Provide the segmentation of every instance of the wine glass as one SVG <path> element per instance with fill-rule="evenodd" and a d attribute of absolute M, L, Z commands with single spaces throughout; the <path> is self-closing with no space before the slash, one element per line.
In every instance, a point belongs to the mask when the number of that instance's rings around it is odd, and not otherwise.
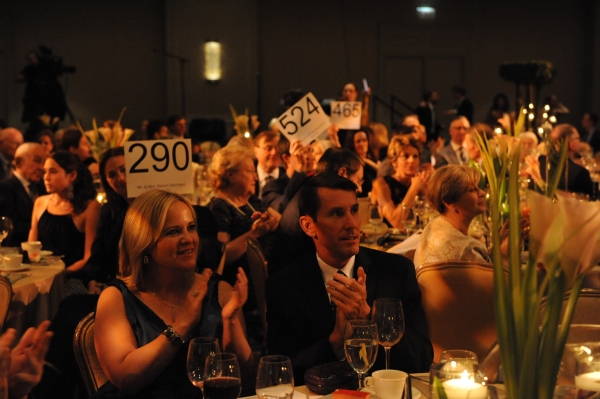
<path fill-rule="evenodd" d="M 231 353 L 217 353 L 207 357 L 204 371 L 205 373 L 203 396 L 206 399 L 234 399 L 238 398 L 241 392 L 241 380 L 240 369 L 235 355 Z"/>
<path fill-rule="evenodd" d="M 403 227 L 406 231 L 407 236 L 410 236 L 413 228 L 414 228 L 416 224 L 416 220 L 415 215 L 412 209 L 408 209 L 408 212 L 406 217 L 402 222 Z M 408 208 L 404 207 L 402 207 L 406 210 Z"/>
<path fill-rule="evenodd" d="M 353 320 L 346 324 L 344 336 L 344 349 L 348 362 L 357 373 L 359 382 L 359 390 L 364 388 L 364 375 L 373 365 L 377 356 L 378 346 L 378 339 L 377 326 L 373 321 L 363 320 Z"/>
<path fill-rule="evenodd" d="M 390 369 L 390 353 L 391 347 L 397 344 L 403 336 L 405 325 L 403 310 L 401 301 L 394 298 L 379 298 L 374 301 L 372 312 L 372 319 L 377 325 L 379 344 L 385 348 L 386 369 Z"/>
<path fill-rule="evenodd" d="M 270 355 L 261 358 L 258 368 L 256 383 L 256 392 L 258 399 L 291 399 L 294 391 L 294 381 L 291 361 L 288 356 L 276 355 Z"/>
<path fill-rule="evenodd" d="M 382 216 L 381 216 L 377 205 L 370 205 L 369 208 L 369 223 L 377 228 L 383 221 L 383 220 Z"/>
<path fill-rule="evenodd" d="M 204 372 L 207 357 L 211 356 L 219 352 L 218 338 L 208 337 L 199 337 L 191 340 L 189 345 L 187 359 L 187 370 L 188 376 L 193 385 L 203 390 Z"/>

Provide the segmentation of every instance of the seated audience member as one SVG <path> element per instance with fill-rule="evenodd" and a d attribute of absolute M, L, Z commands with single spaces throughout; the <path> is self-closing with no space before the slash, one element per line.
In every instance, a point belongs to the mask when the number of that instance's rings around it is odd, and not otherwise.
<path fill-rule="evenodd" d="M 581 140 L 578 132 L 571 124 L 558 124 L 550 133 L 550 139 L 555 145 L 556 151 L 560 151 L 559 144 L 562 140 L 568 140 L 568 159 L 558 184 L 558 189 L 570 192 L 582 194 L 586 195 L 590 197 L 593 195 L 593 182 L 587 169 L 577 164 L 574 160 L 575 156 L 579 154 Z M 545 171 L 547 155 L 543 155 L 539 157 L 539 171 Z M 541 175 L 533 172 L 532 177 L 539 185 L 541 180 L 545 179 L 545 174 L 541 173 Z M 547 152 L 551 151 L 548 148 Z"/>
<path fill-rule="evenodd" d="M 20 247 L 21 243 L 28 240 L 34 201 L 38 196 L 46 193 L 43 182 L 44 172 L 44 163 L 46 159 L 46 153 L 40 144 L 34 143 L 24 143 L 17 148 L 13 162 L 15 168 L 12 176 L 0 181 L 0 214 L 9 217 L 12 222 L 13 228 L 9 236 L 2 241 L 2 246 Z"/>
<path fill-rule="evenodd" d="M 435 166 L 437 168 L 450 164 L 467 165 L 469 161 L 468 156 L 463 146 L 464 138 L 466 133 L 470 127 L 468 119 L 463 116 L 459 116 L 452 121 L 449 128 L 449 133 L 451 138 L 450 143 L 440 150 L 439 150 L 435 156 L 436 161 Z"/>
<path fill-rule="evenodd" d="M 173 138 L 182 138 L 180 139 L 186 138 L 187 130 L 187 123 L 185 118 L 183 115 L 175 114 L 167 117 L 167 125 L 170 133 Z"/>
<path fill-rule="evenodd" d="M 5 331 L 0 337 L 0 374 L 7 377 L 8 387 L 8 394 L 10 398 L 23 398 L 28 397 L 29 393 L 40 381 L 43 373 L 44 359 L 49 344 L 52 337 L 52 333 L 47 331 L 50 321 L 44 321 L 36 328 L 29 328 L 22 336 L 17 344 L 13 349 L 13 344 L 16 337 L 16 330 L 11 328 Z"/>
<path fill-rule="evenodd" d="M 311 143 L 311 147 L 313 155 L 313 160 L 314 164 L 313 169 L 316 170 L 318 162 L 325 152 L 330 148 L 332 148 L 332 144 L 330 140 L 316 140 Z"/>
<path fill-rule="evenodd" d="M 258 179 L 256 183 L 255 194 L 259 199 L 262 199 L 262 191 L 268 182 L 284 176 L 286 173 L 284 166 L 280 166 L 281 160 L 278 151 L 279 135 L 270 130 L 261 132 L 253 139 L 254 147 L 254 155 L 257 161 L 256 167 L 256 171 Z"/>
<path fill-rule="evenodd" d="M 469 165 L 479 171 L 480 175 L 479 187 L 484 190 L 485 190 L 488 184 L 483 167 L 483 159 L 477 140 L 477 136 L 490 140 L 494 138 L 494 134 L 491 128 L 487 124 L 481 123 L 476 123 L 466 132 L 463 146 L 469 158 Z M 508 139 L 508 136 L 504 136 L 505 139 Z"/>
<path fill-rule="evenodd" d="M 392 176 L 379 177 L 374 182 L 370 199 L 372 204 L 378 205 L 381 214 L 393 228 L 402 228 L 402 223 L 408 215 L 415 202 L 415 198 L 420 194 L 424 194 L 431 172 L 430 168 L 420 172 L 420 156 L 418 143 L 411 138 L 395 136 L 388 147 L 388 156 L 394 169 Z"/>
<path fill-rule="evenodd" d="M 280 175 L 278 179 L 273 179 L 266 183 L 263 189 L 262 201 L 267 207 L 271 207 L 281 214 L 291 199 L 295 194 L 308 175 L 313 174 L 315 164 L 313 155 L 310 147 L 303 147 L 301 143 L 297 140 L 291 143 L 284 136 L 279 140 L 278 147 L 278 151 L 285 166 L 285 173 Z"/>
<path fill-rule="evenodd" d="M 125 218 L 120 251 L 120 277 L 114 284 L 104 290 L 100 297 L 95 318 L 95 345 L 101 366 L 109 380 L 94 397 L 161 398 L 201 398 L 201 391 L 189 381 L 186 370 L 187 342 L 196 337 L 218 337 L 222 351 L 235 353 L 243 370 L 249 369 L 252 362 L 252 354 L 244 334 L 241 308 L 247 297 L 248 282 L 242 269 L 238 270 L 234 288 L 212 276 L 208 268 L 200 274 L 196 273 L 196 258 L 198 254 L 199 238 L 196 229 L 197 223 L 191 204 L 182 196 L 160 190 L 151 190 L 139 196 L 130 206 Z"/>
<path fill-rule="evenodd" d="M 87 292 L 81 280 L 83 268 L 91 254 L 91 248 L 95 238 L 101 209 L 100 205 L 96 200 L 96 194 L 90 172 L 77 157 L 76 155 L 66 151 L 57 151 L 46 159 L 44 166 L 45 173 L 44 181 L 48 194 L 37 198 L 33 208 L 31 228 L 29 235 L 29 241 L 41 241 L 44 249 L 53 251 L 54 255 L 64 255 L 63 260 L 66 266 L 67 288 L 68 293 L 83 293 Z"/>
<path fill-rule="evenodd" d="M 20 131 L 11 127 L 0 130 L 0 180 L 11 176 L 12 172 L 11 163 L 15 155 L 17 148 L 24 142 L 23 135 Z"/>
<path fill-rule="evenodd" d="M 93 177 L 99 176 L 99 168 L 97 160 L 92 155 L 92 147 L 87 137 L 77 128 L 69 128 L 64 131 L 59 145 L 56 149 L 68 151 L 75 154 L 85 165 L 90 171 Z"/>
<path fill-rule="evenodd" d="M 56 143 L 54 133 L 48 129 L 44 129 L 37 135 L 36 140 L 39 144 L 41 144 L 45 151 L 46 151 L 47 156 L 54 152 L 55 147 Z"/>
<path fill-rule="evenodd" d="M 387 148 L 389 144 L 389 136 L 387 127 L 383 123 L 377 122 L 372 122 L 368 125 L 372 130 L 374 134 L 375 140 L 374 150 L 378 160 L 381 161 L 387 156 Z"/>
<path fill-rule="evenodd" d="M 367 126 L 362 126 L 358 131 L 349 131 L 346 137 L 346 148 L 355 153 L 361 158 L 364 166 L 364 170 L 363 183 L 362 182 L 360 197 L 367 197 L 371 191 L 373 182 L 376 179 L 379 166 L 378 159 L 374 151 L 374 132 Z"/>
<path fill-rule="evenodd" d="M 296 384 L 303 385 L 305 371 L 313 366 L 345 358 L 344 349 L 344 329 L 348 320 L 369 319 L 372 303 L 377 298 L 396 298 L 402 300 L 406 323 L 403 339 L 396 346 L 392 347 L 391 368 L 413 373 L 428 370 L 433 358 L 432 346 L 429 340 L 428 324 L 421 302 L 421 296 L 412 262 L 401 256 L 360 247 L 360 223 L 355 185 L 349 180 L 335 174 L 326 173 L 315 176 L 306 183 L 299 193 L 300 223 L 305 234 L 312 238 L 317 252 L 309 252 L 267 279 L 267 316 L 269 328 L 268 341 L 269 352 L 289 356 L 292 361 Z M 372 371 L 384 368 L 384 352 L 380 351 Z M 336 309 L 332 313 L 332 301 Z"/>
<path fill-rule="evenodd" d="M 323 155 L 319 161 L 316 171 L 317 174 L 324 173 L 330 173 L 337 174 L 350 180 L 357 186 L 357 193 L 361 193 L 364 171 L 364 167 L 361 158 L 355 153 L 347 149 L 339 148 L 329 148 Z M 292 237 L 306 237 L 299 225 L 298 195 L 295 195 L 283 212 L 279 226 L 281 232 Z"/>
<path fill-rule="evenodd" d="M 251 282 L 248 302 L 244 305 L 244 312 L 251 340 L 258 343 L 263 341 L 263 333 L 254 290 L 246 256 L 247 246 L 247 240 L 251 238 L 259 241 L 266 259 L 270 261 L 275 233 L 281 216 L 272 209 L 267 209 L 262 202 L 254 196 L 256 187 L 257 177 L 250 151 L 244 147 L 228 145 L 217 152 L 214 156 L 208 171 L 211 185 L 217 194 L 209 202 L 209 208 L 217 219 L 218 238 L 225 246 L 225 265 L 222 273 L 223 279 L 231 284 L 235 282 L 238 268 L 242 267 L 249 276 Z"/>
<path fill-rule="evenodd" d="M 147 139 L 150 140 L 168 139 L 171 138 L 168 128 L 165 122 L 158 120 L 152 120 L 147 123 L 146 130 Z"/>
<path fill-rule="evenodd" d="M 45 372 L 41 383 L 36 389 L 35 396 L 40 398 L 73 397 L 75 392 L 83 390 L 84 384 L 73 353 L 73 336 L 76 326 L 82 318 L 95 310 L 99 295 L 106 285 L 116 278 L 119 268 L 119 245 L 126 212 L 134 198 L 129 198 L 127 192 L 124 151 L 123 147 L 107 149 L 102 155 L 100 162 L 100 168 L 102 183 L 107 196 L 107 202 L 102 207 L 98 229 L 92 248 L 92 253 L 84 269 L 83 280 L 90 294 L 72 295 L 63 300 L 50 328 L 55 334 L 46 358 L 50 365 Z M 198 229 L 202 249 L 197 261 L 197 271 L 207 267 L 216 270 L 221 258 L 221 247 L 216 238 L 216 222 L 211 212 L 206 207 L 194 206 L 196 217 L 199 222 Z"/>
<path fill-rule="evenodd" d="M 422 234 L 421 240 L 415 252 L 414 262 L 417 267 L 426 263 L 449 260 L 475 260 L 487 262 L 491 261 L 488 251 L 484 243 L 468 235 L 469 225 L 475 216 L 482 214 L 486 211 L 485 192 L 478 187 L 480 175 L 476 169 L 465 165 L 447 165 L 436 170 L 428 181 L 427 196 L 432 207 L 441 215 L 428 223 Z"/>
<path fill-rule="evenodd" d="M 510 111 L 510 107 L 508 97 L 503 93 L 499 93 L 494 96 L 492 105 L 484 121 L 487 125 L 493 128 L 499 127 L 508 130 L 515 116 L 513 112 Z"/>

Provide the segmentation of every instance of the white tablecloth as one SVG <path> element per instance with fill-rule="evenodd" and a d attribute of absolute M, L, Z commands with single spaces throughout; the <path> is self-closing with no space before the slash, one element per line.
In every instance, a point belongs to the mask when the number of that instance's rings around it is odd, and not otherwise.
<path fill-rule="evenodd" d="M 45 320 L 51 320 L 57 311 L 60 303 L 65 296 L 65 287 L 63 273 L 65 267 L 64 262 L 60 261 L 57 263 L 45 266 L 30 266 L 29 269 L 21 272 L 15 272 L 10 274 L 16 275 L 24 273 L 28 276 L 15 281 L 12 286 L 13 290 L 13 298 L 9 307 L 9 311 L 3 327 L 3 331 L 7 328 L 15 328 L 17 331 L 17 338 L 21 336 L 27 328 L 36 326 Z"/>

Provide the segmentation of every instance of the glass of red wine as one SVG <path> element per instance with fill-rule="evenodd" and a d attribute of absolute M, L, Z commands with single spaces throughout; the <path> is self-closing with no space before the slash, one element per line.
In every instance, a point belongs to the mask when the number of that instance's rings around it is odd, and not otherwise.
<path fill-rule="evenodd" d="M 204 399 L 234 399 L 238 398 L 241 392 L 241 380 L 240 369 L 235 355 L 231 353 L 217 353 L 206 358 L 204 386 Z"/>

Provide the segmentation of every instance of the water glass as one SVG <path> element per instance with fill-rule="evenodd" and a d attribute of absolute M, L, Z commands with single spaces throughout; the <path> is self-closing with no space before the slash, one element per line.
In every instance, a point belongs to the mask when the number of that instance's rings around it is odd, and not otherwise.
<path fill-rule="evenodd" d="M 287 356 L 277 355 L 270 355 L 261 358 L 258 368 L 256 383 L 256 392 L 258 399 L 291 399 L 294 391 L 294 381 L 291 361 Z"/>
<path fill-rule="evenodd" d="M 600 350 L 596 349 L 586 348 L 585 352 L 576 359 L 575 366 L 575 376 L 576 398 L 596 398 L 600 396 Z"/>
<path fill-rule="evenodd" d="M 377 326 L 374 322 L 365 320 L 353 320 L 346 324 L 344 336 L 344 349 L 348 362 L 358 375 L 359 385 L 359 390 L 364 388 L 364 375 L 373 365 L 376 359 L 378 347 L 378 335 Z"/>

